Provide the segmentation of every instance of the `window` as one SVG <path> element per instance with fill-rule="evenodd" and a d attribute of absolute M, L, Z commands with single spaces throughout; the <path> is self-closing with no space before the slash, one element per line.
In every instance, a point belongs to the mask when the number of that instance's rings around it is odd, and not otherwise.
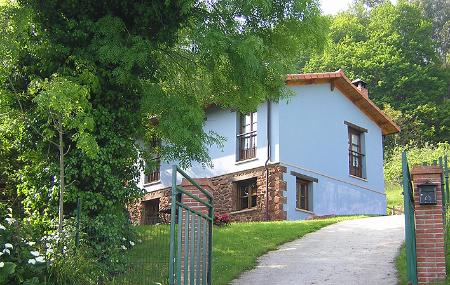
<path fill-rule="evenodd" d="M 245 180 L 237 182 L 236 181 L 237 197 L 237 205 L 236 210 L 250 209 L 251 208 L 256 207 L 257 203 L 257 187 L 256 178 Z"/>
<path fill-rule="evenodd" d="M 256 157 L 257 133 L 257 112 L 251 113 L 246 115 L 242 114 L 239 117 L 239 130 L 237 135 L 238 151 L 238 161 L 244 160 Z"/>
<path fill-rule="evenodd" d="M 296 208 L 299 209 L 310 211 L 312 210 L 311 203 L 311 186 L 309 186 L 313 183 L 310 181 L 304 180 L 297 178 L 296 181 Z"/>
<path fill-rule="evenodd" d="M 363 131 L 350 126 L 348 128 L 349 152 L 349 173 L 350 175 L 363 178 L 364 174 L 364 164 L 363 141 Z"/>
<path fill-rule="evenodd" d="M 148 183 L 155 182 L 160 180 L 160 158 L 159 149 L 161 145 L 161 141 L 157 139 L 153 139 L 150 144 L 151 150 L 154 154 L 154 156 L 151 160 L 149 164 L 149 166 L 152 170 L 148 173 L 145 176 L 145 181 L 143 182 Z"/>

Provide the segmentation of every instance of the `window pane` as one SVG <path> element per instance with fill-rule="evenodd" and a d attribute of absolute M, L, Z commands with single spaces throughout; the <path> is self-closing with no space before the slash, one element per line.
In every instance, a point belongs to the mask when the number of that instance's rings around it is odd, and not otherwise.
<path fill-rule="evenodd" d="M 246 196 L 245 198 L 241 198 L 240 203 L 240 208 L 239 206 L 240 211 L 242 209 L 248 208 L 248 199 Z"/>
<path fill-rule="evenodd" d="M 356 145 L 359 145 L 359 135 L 353 133 L 352 136 L 352 143 Z"/>
<path fill-rule="evenodd" d="M 257 204 L 257 196 L 256 179 L 249 179 L 251 180 L 246 180 L 238 182 L 237 183 L 237 195 L 238 193 L 237 209 L 240 210 L 248 208 L 255 207 Z"/>
<path fill-rule="evenodd" d="M 257 197 L 255 194 L 253 197 L 252 195 L 251 206 L 252 207 L 256 207 L 257 203 Z"/>

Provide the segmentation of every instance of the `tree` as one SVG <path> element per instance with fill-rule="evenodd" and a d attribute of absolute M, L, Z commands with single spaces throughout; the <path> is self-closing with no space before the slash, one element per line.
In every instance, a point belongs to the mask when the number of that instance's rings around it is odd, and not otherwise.
<path fill-rule="evenodd" d="M 443 69 L 440 59 L 436 51 L 431 22 L 423 15 L 421 9 L 415 5 L 400 1 L 396 6 L 388 3 L 378 5 L 363 13 L 352 10 L 340 14 L 333 19 L 330 27 L 328 44 L 323 54 L 316 55 L 305 65 L 305 71 L 327 71 L 342 68 L 352 78 L 361 78 L 368 83 L 370 96 L 380 107 L 387 104 L 407 117 L 414 118 L 416 126 L 422 126 L 420 132 L 427 138 L 420 138 L 422 142 L 432 142 L 447 141 L 450 136 L 448 120 L 441 120 L 448 111 L 449 106 L 446 100 L 449 78 L 448 70 Z M 408 127 L 400 135 L 404 138 L 410 138 L 413 133 L 408 134 Z"/>
<path fill-rule="evenodd" d="M 77 147 L 92 158 L 98 151 L 98 147 L 94 138 L 89 132 L 93 130 L 94 122 L 90 112 L 89 93 L 87 88 L 73 82 L 66 78 L 60 78 L 55 75 L 52 79 L 43 82 L 37 81 L 31 83 L 29 89 L 31 95 L 36 95 L 33 100 L 36 105 L 36 115 L 42 117 L 45 124 L 40 128 L 43 133 L 43 138 L 58 148 L 59 154 L 59 185 L 60 183 L 59 197 L 58 230 L 62 235 L 64 215 L 63 209 L 65 185 L 65 156 L 70 149 L 70 146 L 66 151 L 64 143 L 64 136 L 69 134 L 70 130 L 75 132 L 71 136 L 71 140 L 76 142 Z M 54 132 L 57 132 L 58 142 L 53 142 Z"/>
<path fill-rule="evenodd" d="M 246 112 L 254 110 L 259 103 L 289 95 L 283 90 L 285 73 L 295 70 L 297 60 L 296 55 L 321 48 L 325 37 L 321 24 L 317 0 L 250 1 L 107 1 L 40 1 L 24 0 L 1 8 L 0 18 L 5 36 L 0 39 L 0 59 L 8 63 L 0 66 L 0 91 L 12 98 L 19 98 L 23 108 L 21 112 L 16 99 L 8 101 L 7 108 L 17 112 L 28 136 L 20 139 L 15 157 L 23 157 L 17 171 L 20 177 L 5 169 L 1 169 L 15 186 L 28 215 L 52 217 L 55 200 L 53 178 L 62 168 L 64 179 L 72 182 L 64 188 L 65 212 L 70 215 L 77 197 L 83 199 L 84 215 L 89 220 L 84 229 L 105 264 L 119 247 L 122 237 L 127 234 L 128 217 L 125 206 L 143 193 L 136 185 L 144 163 L 136 164 L 136 160 L 144 153 L 144 148 L 137 141 L 163 140 L 160 150 L 162 160 L 177 160 L 185 167 L 193 161 L 209 163 L 207 148 L 209 144 L 220 144 L 221 138 L 213 133 L 204 133 L 204 107 L 213 104 Z M 87 142 L 95 140 L 99 148 L 95 156 L 87 155 L 90 151 L 80 133 L 92 136 Z M 89 118 L 88 126 L 63 119 L 57 110 L 74 117 Z M 57 100 L 49 106 L 48 101 L 54 94 L 69 101 L 67 108 L 57 108 L 62 102 Z M 57 165 L 64 151 L 61 146 L 72 150 L 63 157 L 64 167 Z M 45 83 L 34 92 L 29 91 L 37 81 Z M 87 102 L 73 101 L 75 95 Z M 46 116 L 49 111 L 53 112 L 50 118 Z"/>
<path fill-rule="evenodd" d="M 433 38 L 437 43 L 437 49 L 440 56 L 444 64 L 449 64 L 450 58 L 450 16 L 450 1 L 446 0 L 436 0 L 432 1 L 424 0 L 412 0 L 411 2 L 419 5 L 423 11 L 426 17 L 431 20 L 433 28 Z"/>

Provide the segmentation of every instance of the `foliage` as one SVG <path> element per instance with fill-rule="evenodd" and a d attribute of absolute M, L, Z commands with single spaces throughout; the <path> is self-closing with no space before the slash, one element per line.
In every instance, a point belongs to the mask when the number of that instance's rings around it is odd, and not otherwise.
<path fill-rule="evenodd" d="M 387 182 L 385 185 L 385 189 L 387 204 L 387 214 L 390 215 L 396 213 L 394 214 L 399 214 L 398 210 L 403 211 L 403 203 L 404 205 L 403 196 L 403 190 L 402 185 L 397 183 Z"/>
<path fill-rule="evenodd" d="M 230 216 L 227 214 L 223 214 L 223 215 L 216 213 L 215 212 L 214 219 L 214 225 L 219 226 L 226 226 L 230 224 Z"/>
<path fill-rule="evenodd" d="M 45 265 L 45 258 L 40 253 L 39 246 L 34 242 L 27 240 L 28 233 L 21 226 L 17 220 L 13 217 L 11 208 L 8 208 L 6 215 L 1 215 L 6 218 L 2 219 L 0 225 L 0 254 L 1 258 L 0 267 L 0 284 L 40 284 L 44 281 Z"/>
<path fill-rule="evenodd" d="M 424 147 L 408 146 L 403 147 L 399 146 L 395 148 L 390 156 L 385 162 L 384 170 L 385 176 L 385 180 L 389 183 L 395 183 L 400 184 L 402 180 L 402 152 L 407 151 L 408 162 L 411 169 L 416 165 L 420 165 L 424 163 L 431 164 L 436 161 L 441 157 L 447 156 L 450 157 L 450 145 L 447 143 L 440 143 L 436 145 L 425 145 Z"/>
<path fill-rule="evenodd" d="M 417 144 L 422 145 L 426 142 L 434 143 L 447 141 L 450 136 L 450 123 L 449 119 L 450 105 L 448 99 L 449 81 L 450 75 L 449 70 L 442 67 L 442 62 L 433 39 L 433 26 L 431 20 L 425 16 L 423 11 L 419 6 L 400 0 L 395 6 L 389 2 L 365 6 L 365 1 L 356 1 L 357 3 L 353 8 L 334 17 L 330 25 L 327 45 L 323 53 L 313 56 L 303 70 L 312 72 L 336 70 L 340 68 L 344 70 L 350 78 L 360 78 L 368 83 L 370 96 L 380 107 L 387 106 L 388 113 L 399 112 L 399 122 L 403 130 L 397 138 L 398 143 L 405 145 L 413 138 Z M 395 139 L 391 139 L 386 142 L 387 149 L 394 148 Z"/>
<path fill-rule="evenodd" d="M 412 0 L 412 2 L 418 4 L 422 9 L 427 17 L 432 20 L 433 32 L 433 38 L 437 43 L 438 52 L 441 57 L 444 64 L 450 64 L 450 2 L 446 0 L 436 0 L 432 1 L 424 0 Z"/>
<path fill-rule="evenodd" d="M 58 183 L 66 181 L 64 216 L 73 216 L 76 200 L 81 197 L 83 203 L 82 230 L 89 238 L 85 242 L 104 270 L 115 272 L 120 269 L 122 237 L 131 238 L 133 234 L 129 224 L 126 205 L 135 201 L 143 193 L 137 186 L 147 158 L 159 154 L 163 160 L 178 161 L 184 167 L 194 161 L 209 164 L 207 145 L 221 144 L 222 138 L 215 134 L 203 132 L 204 108 L 211 105 L 248 112 L 255 109 L 258 104 L 269 99 L 276 100 L 285 95 L 283 75 L 295 68 L 297 55 L 320 49 L 323 45 L 325 34 L 320 27 L 319 3 L 315 0 L 251 1 L 140 1 L 47 1 L 19 0 L 0 5 L 0 62 L 0 187 L 5 187 L 4 198 L 20 212 L 21 218 L 37 232 L 50 230 L 58 207 Z M 163 141 L 160 148 L 148 148 L 151 140 Z M 63 152 L 64 164 L 58 165 L 59 156 Z M 81 263 L 68 263 L 82 268 Z M 62 265 L 61 271 L 70 272 Z"/>

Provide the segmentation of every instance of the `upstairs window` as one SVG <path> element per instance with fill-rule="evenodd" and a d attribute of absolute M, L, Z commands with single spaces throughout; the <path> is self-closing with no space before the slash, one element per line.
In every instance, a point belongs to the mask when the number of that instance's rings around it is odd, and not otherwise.
<path fill-rule="evenodd" d="M 249 209 L 257 206 L 257 187 L 256 178 L 252 178 L 254 179 L 250 179 L 236 182 L 237 196 L 237 203 L 236 210 L 240 210 Z"/>
<path fill-rule="evenodd" d="M 257 135 L 257 114 L 258 113 L 254 112 L 249 114 L 241 114 L 239 117 L 239 125 L 237 137 L 238 149 L 238 161 L 250 159 L 256 157 Z"/>
<path fill-rule="evenodd" d="M 161 141 L 157 139 L 153 139 L 150 144 L 151 150 L 154 154 L 154 155 L 150 162 L 150 167 L 151 171 L 147 173 L 146 172 L 144 184 L 145 183 L 149 183 L 156 182 L 160 180 L 160 158 L 159 149 L 161 145 Z"/>
<path fill-rule="evenodd" d="M 364 178 L 365 171 L 364 167 L 365 161 L 365 157 L 363 145 L 364 139 L 364 131 L 362 128 L 358 128 L 353 126 L 349 126 L 348 129 L 349 153 L 349 174 L 356 177 Z"/>

